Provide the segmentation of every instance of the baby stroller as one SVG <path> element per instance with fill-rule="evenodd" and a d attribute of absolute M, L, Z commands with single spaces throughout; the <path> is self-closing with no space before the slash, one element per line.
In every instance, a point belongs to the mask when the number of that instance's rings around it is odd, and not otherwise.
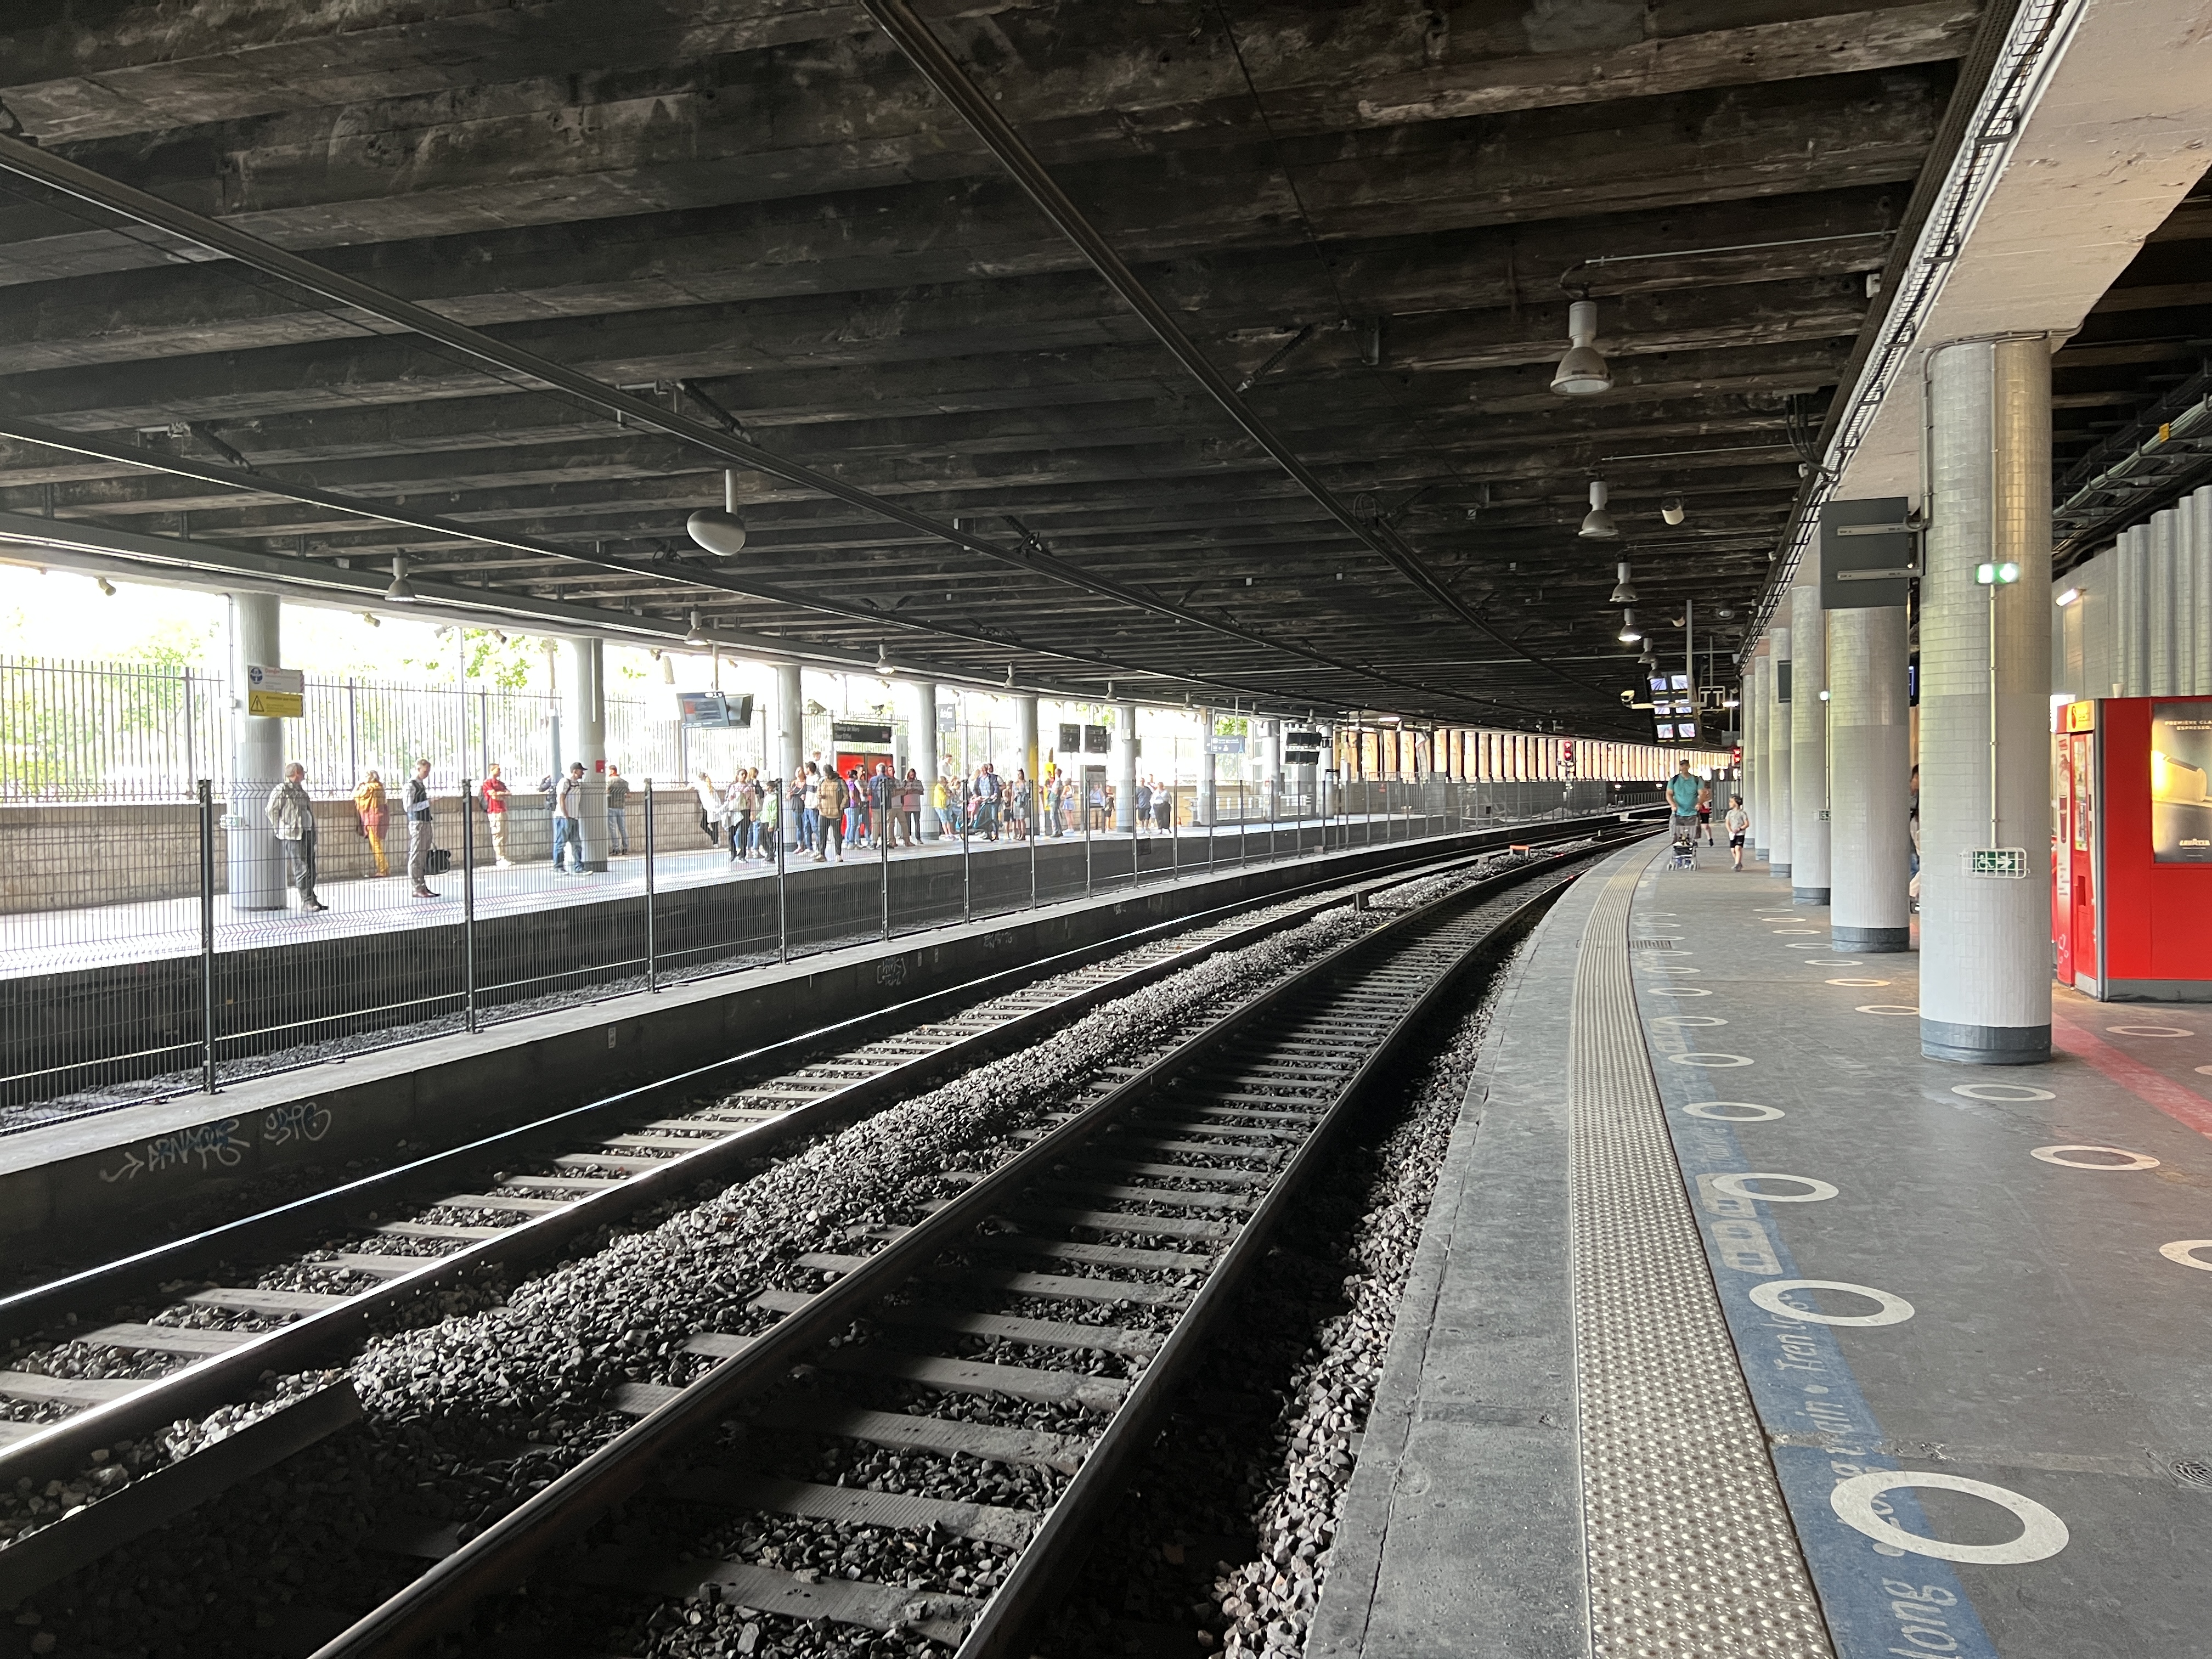
<path fill-rule="evenodd" d="M 1694 870 L 1697 866 L 1695 843 L 1697 823 L 1695 817 L 1675 817 L 1673 821 L 1672 868 L 1678 870 Z"/>

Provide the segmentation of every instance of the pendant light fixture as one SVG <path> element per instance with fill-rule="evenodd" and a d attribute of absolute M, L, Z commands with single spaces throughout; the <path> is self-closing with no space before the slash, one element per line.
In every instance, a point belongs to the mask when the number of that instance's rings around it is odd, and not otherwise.
<path fill-rule="evenodd" d="M 1618 637 L 1622 643 L 1633 644 L 1641 641 L 1644 636 L 1637 626 L 1632 610 L 1624 610 L 1622 613 L 1622 625 Z"/>
<path fill-rule="evenodd" d="M 1630 563 L 1624 560 L 1617 566 L 1617 584 L 1609 599 L 1609 603 L 1622 605 L 1632 605 L 1637 602 L 1638 596 L 1632 581 Z"/>
<path fill-rule="evenodd" d="M 720 557 L 731 557 L 744 550 L 747 538 L 746 527 L 737 514 L 737 472 L 733 470 L 725 470 L 725 502 L 722 508 L 701 508 L 690 515 L 685 528 L 695 543 L 703 550 Z"/>
<path fill-rule="evenodd" d="M 695 609 L 690 612 L 690 629 L 685 637 L 685 644 L 703 648 L 710 644 L 703 630 L 700 612 Z"/>
<path fill-rule="evenodd" d="M 392 563 L 393 580 L 384 596 L 389 601 L 398 603 L 415 603 L 418 597 L 409 579 L 410 564 L 405 556 L 394 554 Z"/>
<path fill-rule="evenodd" d="M 1664 522 L 1670 526 L 1678 526 L 1684 522 L 1686 516 L 1686 509 L 1680 496 L 1670 495 L 1663 499 L 1661 505 L 1661 515 Z"/>
<path fill-rule="evenodd" d="M 1582 522 L 1578 533 L 1581 537 L 1593 538 L 1615 538 L 1619 533 L 1616 523 L 1607 508 L 1607 486 L 1602 479 L 1591 479 L 1589 495 L 1590 509 Z"/>
<path fill-rule="evenodd" d="M 1610 372 L 1602 356 L 1594 349 L 1597 325 L 1595 303 L 1585 298 L 1571 301 L 1569 313 L 1571 347 L 1561 359 L 1551 385 L 1555 392 L 1567 396 L 1588 396 L 1607 392 L 1612 385 Z"/>

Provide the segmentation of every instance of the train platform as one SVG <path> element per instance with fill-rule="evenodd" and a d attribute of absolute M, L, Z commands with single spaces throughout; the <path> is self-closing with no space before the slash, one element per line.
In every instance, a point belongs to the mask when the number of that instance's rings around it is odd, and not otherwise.
<path fill-rule="evenodd" d="M 1386 1362 L 1308 1650 L 1315 1659 L 1505 1653 L 1524 1659 L 1656 1652 L 2069 1659 L 2086 1653 L 2203 1654 L 2203 1584 L 2212 1581 L 2212 1376 L 2202 1362 L 2212 1314 L 2212 1009 L 2057 1000 L 2055 1058 L 2039 1066 L 1972 1067 L 1920 1056 L 1917 956 L 1838 953 L 1823 909 L 1792 906 L 1788 888 L 1710 849 L 1689 872 L 1645 844 L 1599 866 L 1552 911 L 1515 973 L 1455 1133 Z"/>

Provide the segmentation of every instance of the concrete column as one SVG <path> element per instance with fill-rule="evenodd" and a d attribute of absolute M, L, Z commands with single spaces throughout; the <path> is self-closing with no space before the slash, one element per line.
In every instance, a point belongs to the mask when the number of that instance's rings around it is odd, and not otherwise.
<path fill-rule="evenodd" d="M 1210 741 L 1214 733 L 1215 711 L 1209 707 L 1199 709 L 1200 747 L 1197 799 L 1194 804 L 1194 823 L 1203 825 L 1213 822 L 1214 791 L 1217 779 L 1216 759 L 1210 748 Z"/>
<path fill-rule="evenodd" d="M 1780 880 L 1792 878 L 1794 780 L 1792 748 L 1794 688 L 1789 702 L 1783 701 L 1785 683 L 1792 680 L 1792 630 L 1785 624 L 1771 628 L 1770 679 L 1765 745 L 1770 775 L 1767 787 L 1771 833 L 1768 854 L 1771 876 Z M 1777 613 L 1786 619 L 1786 610 Z"/>
<path fill-rule="evenodd" d="M 2191 527 L 2188 541 L 2189 584 L 2186 630 L 2191 643 L 2190 690 L 2195 695 L 2212 695 L 2212 485 L 2201 488 L 2184 501 Z"/>
<path fill-rule="evenodd" d="M 1114 824 L 1117 830 L 1128 834 L 1135 826 L 1135 805 L 1138 750 L 1135 705 L 1132 703 L 1116 704 L 1113 780 L 1115 794 Z"/>
<path fill-rule="evenodd" d="M 2112 695 L 2133 697 L 2148 694 L 2148 648 L 2145 601 L 2146 584 L 2146 532 L 2137 526 L 2120 532 L 2113 556 L 2116 579 L 2114 599 L 2116 640 L 2114 681 L 2117 688 Z"/>
<path fill-rule="evenodd" d="M 804 703 L 801 671 L 798 664 L 775 664 L 775 744 L 772 763 L 775 777 L 787 782 L 797 771 L 803 759 L 804 728 Z M 927 753 L 933 750 L 935 740 L 933 728 L 926 734 Z M 926 695 L 929 689 L 926 684 L 921 688 Z"/>
<path fill-rule="evenodd" d="M 1745 759 L 1745 801 L 1752 821 L 1747 846 L 1751 858 L 1762 861 L 1766 858 L 1770 842 L 1766 790 L 1768 770 L 1764 750 L 1769 659 L 1763 641 L 1747 664 L 1740 714 L 1742 718 Z"/>
<path fill-rule="evenodd" d="M 1993 1064 L 2041 1062 L 2051 1056 L 2051 975 L 2048 854 L 2051 449 L 2049 338 L 2039 337 L 1957 343 L 1940 349 L 1930 361 L 1930 521 L 1921 590 L 1922 1050 L 1928 1057 Z M 2024 878 L 1971 874 L 1968 856 L 1976 848 L 2021 848 L 2027 863 Z M 2017 562 L 2019 580 L 1985 587 L 1975 580 L 1981 562 Z"/>
<path fill-rule="evenodd" d="M 582 868 L 587 872 L 605 872 L 608 866 L 608 836 L 605 813 L 605 726 L 603 641 L 596 638 L 567 638 L 562 641 L 566 680 L 562 697 L 564 732 L 569 751 L 562 765 L 580 762 L 585 768 L 583 796 L 579 807 Z"/>
<path fill-rule="evenodd" d="M 1031 821 L 1034 825 L 1039 809 L 1041 781 L 1040 699 L 1032 696 L 1016 698 L 1018 744 L 1020 758 L 1018 763 L 1024 769 L 1032 788 Z M 1007 810 L 1014 810 L 1011 793 L 1007 799 Z"/>
<path fill-rule="evenodd" d="M 2179 513 L 2171 508 L 2155 514 L 2145 530 L 2148 544 L 2146 575 L 2147 694 L 2153 696 L 2172 696 L 2178 688 L 2175 670 L 2177 545 Z"/>
<path fill-rule="evenodd" d="M 1793 903 L 1816 906 L 1829 902 L 1831 884 L 1831 845 L 1828 789 L 1827 708 L 1820 695 L 1827 687 L 1826 617 L 1821 607 L 1816 567 L 1808 559 L 1791 590 L 1793 672 L 1790 743 L 1792 787 L 1791 876 Z"/>
<path fill-rule="evenodd" d="M 909 750 L 920 777 L 921 791 L 921 823 L 924 840 L 936 840 L 941 836 L 941 825 L 933 804 L 933 788 L 941 774 L 942 743 L 938 729 L 938 686 L 934 681 L 922 680 L 907 684 L 904 689 L 908 695 Z M 793 754 L 794 767 L 799 761 L 798 742 L 794 738 Z"/>
<path fill-rule="evenodd" d="M 285 761 L 283 720 L 247 714 L 248 666 L 282 667 L 280 599 L 274 593 L 236 592 L 229 594 L 229 686 L 232 701 L 233 765 L 226 817 L 228 897 L 234 910 L 284 909 L 289 876 L 286 860 L 264 812 L 269 793 L 281 781 Z M 310 778 L 309 788 L 328 788 L 339 781 Z M 343 780 L 347 789 L 360 781 Z"/>
<path fill-rule="evenodd" d="M 1901 605 L 1837 611 L 1828 615 L 1832 801 L 1832 941 L 1838 952 L 1903 952 L 1910 948 L 1908 887 L 1910 878 L 1908 651 L 1906 613 Z"/>

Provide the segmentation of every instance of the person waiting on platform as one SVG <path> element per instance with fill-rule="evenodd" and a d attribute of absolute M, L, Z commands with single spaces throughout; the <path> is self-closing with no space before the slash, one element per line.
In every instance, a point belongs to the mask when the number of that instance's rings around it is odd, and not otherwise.
<path fill-rule="evenodd" d="M 611 853 L 628 854 L 630 850 L 627 830 L 626 806 L 631 787 L 613 764 L 606 766 L 605 805 L 610 848 Z"/>
<path fill-rule="evenodd" d="M 1706 844 L 1712 845 L 1711 820 L 1714 795 L 1711 784 L 1708 781 L 1702 785 L 1697 801 L 1697 816 L 1698 826 Z"/>
<path fill-rule="evenodd" d="M 485 816 L 495 868 L 514 867 L 507 849 L 507 811 L 509 787 L 504 781 L 500 763 L 489 763 L 478 793 Z"/>
<path fill-rule="evenodd" d="M 757 802 L 754 844 L 760 858 L 766 861 L 774 861 L 777 854 L 777 828 L 781 816 L 781 789 L 774 780 L 762 780 L 756 769 L 748 775 L 753 784 Z"/>
<path fill-rule="evenodd" d="M 403 806 L 408 829 L 408 872 L 415 897 L 434 898 L 440 896 L 426 884 L 434 839 L 432 805 L 428 783 L 432 764 L 425 758 L 418 758 L 404 789 Z"/>
<path fill-rule="evenodd" d="M 353 796 L 360 827 L 371 851 L 377 877 L 386 878 L 392 874 L 383 842 L 383 833 L 386 827 L 387 797 L 378 770 L 368 770 Z"/>
<path fill-rule="evenodd" d="M 304 767 L 295 762 L 286 766 L 283 781 L 272 788 L 265 807 L 266 816 L 286 856 L 290 879 L 296 887 L 306 911 L 320 912 L 329 908 L 317 897 L 317 834 L 311 801 L 304 787 Z"/>
<path fill-rule="evenodd" d="M 823 773 L 814 788 L 818 830 L 814 857 L 817 862 L 842 861 L 843 844 L 843 820 L 846 800 L 846 784 L 833 768 Z"/>
<path fill-rule="evenodd" d="M 1741 796 L 1732 795 L 1725 822 L 1732 859 L 1732 868 L 1738 872 L 1742 869 L 1743 851 L 1750 821 Z"/>
<path fill-rule="evenodd" d="M 700 827 L 710 846 L 720 844 L 721 826 L 726 815 L 724 804 L 708 773 L 702 770 L 695 773 L 694 791 L 698 802 Z"/>
<path fill-rule="evenodd" d="M 580 840 L 580 816 L 584 794 L 584 769 L 581 763 L 572 763 L 557 786 L 552 823 L 552 866 L 556 874 L 563 872 L 563 852 L 574 850 L 573 873 L 584 873 Z"/>

